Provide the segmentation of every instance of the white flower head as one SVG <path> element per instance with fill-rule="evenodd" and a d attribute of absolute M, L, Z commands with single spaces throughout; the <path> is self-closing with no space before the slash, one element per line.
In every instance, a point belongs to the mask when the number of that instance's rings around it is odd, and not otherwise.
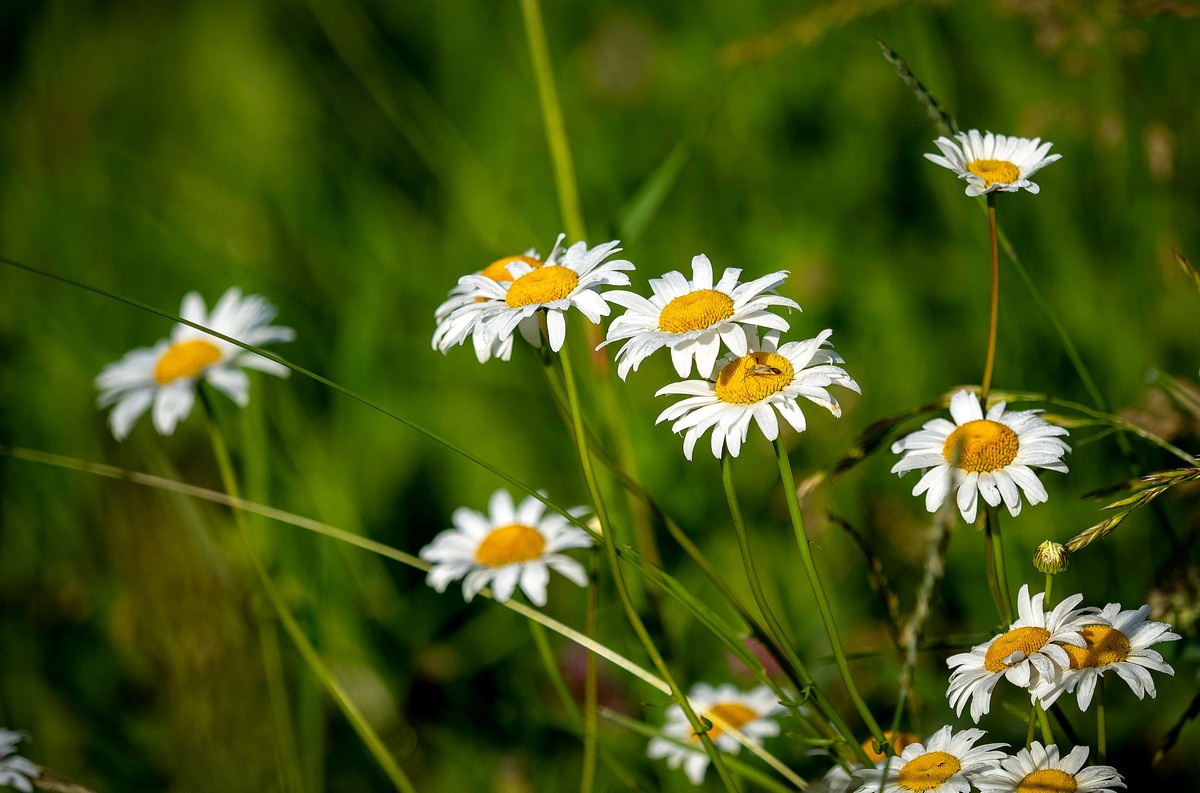
<path fill-rule="evenodd" d="M 1065 644 L 1083 648 L 1086 643 L 1080 631 L 1092 618 L 1095 609 L 1076 609 L 1083 595 L 1074 595 L 1062 601 L 1050 612 L 1043 611 L 1044 592 L 1030 597 L 1027 585 L 1023 585 L 1018 596 L 1018 617 L 1005 633 L 997 635 L 987 642 L 976 646 L 968 653 L 955 654 L 947 660 L 951 673 L 947 694 L 950 705 L 960 716 L 967 702 L 971 701 L 971 719 L 976 722 L 989 711 L 992 692 L 1001 679 L 1030 691 L 1032 702 L 1048 682 L 1057 683 L 1071 663 Z"/>
<path fill-rule="evenodd" d="M 489 583 L 496 601 L 507 601 L 518 586 L 535 605 L 542 606 L 546 603 L 549 571 L 553 569 L 581 587 L 587 585 L 587 574 L 580 563 L 561 553 L 566 549 L 591 547 L 592 539 L 585 531 L 571 525 L 567 518 L 557 513 L 545 514 L 545 504 L 531 495 L 516 506 L 507 490 L 499 489 L 491 496 L 487 515 L 468 508 L 459 508 L 451 515 L 454 527 L 440 533 L 419 552 L 420 557 L 432 564 L 426 583 L 443 593 L 452 581 L 463 578 L 463 595 L 468 602 Z M 589 512 L 585 507 L 568 510 L 572 516 L 579 517 Z"/>
<path fill-rule="evenodd" d="M 932 162 L 955 172 L 959 178 L 967 181 L 966 195 L 973 197 L 994 191 L 1015 192 L 1023 188 L 1036 195 L 1041 188 L 1029 178 L 1043 167 L 1062 158 L 1059 154 L 1047 155 L 1053 143 L 1042 143 L 1040 138 L 1031 139 L 971 131 L 956 133 L 955 139 L 940 137 L 934 141 L 942 155 L 926 153 L 925 157 Z"/>
<path fill-rule="evenodd" d="M 883 760 L 877 768 L 858 771 L 855 775 L 856 793 L 909 793 L 914 790 L 929 793 L 968 793 L 973 778 L 1007 755 L 998 749 L 1006 744 L 999 743 L 975 745 L 987 733 L 979 729 L 969 729 L 954 733 L 949 725 L 938 730 L 926 743 L 916 743 L 906 746 L 898 756 Z"/>
<path fill-rule="evenodd" d="M 431 345 L 445 355 L 451 347 L 464 343 L 466 338 L 471 337 L 477 358 L 483 364 L 493 357 L 506 361 L 511 358 L 514 335 L 487 341 L 483 334 L 471 334 L 472 329 L 480 315 L 497 307 L 474 282 L 465 283 L 461 280 L 450 291 L 448 298 L 435 311 L 436 326 Z M 548 256 L 543 261 L 535 249 L 529 249 L 520 255 L 501 258 L 474 274 L 498 283 L 511 282 L 516 279 L 507 267 L 519 264 L 534 270 L 557 261 L 565 251 L 560 244 L 564 236 L 560 234 Z M 537 316 L 531 316 L 522 321 L 518 327 L 522 335 L 536 346 L 541 343 Z"/>
<path fill-rule="evenodd" d="M 742 745 L 725 730 L 730 727 L 740 732 L 754 745 L 760 745 L 763 738 L 780 734 L 780 725 L 771 717 L 782 709 L 773 692 L 766 685 L 744 692 L 730 684 L 714 687 L 699 682 L 690 690 L 689 699 L 696 715 L 712 724 L 707 734 L 718 750 L 732 754 L 738 753 Z M 646 752 L 651 759 L 666 759 L 670 768 L 682 767 L 689 780 L 696 785 L 702 784 L 710 760 L 681 707 L 674 703 L 667 711 L 661 737 L 651 738 Z"/>
<path fill-rule="evenodd" d="M 973 780 L 980 793 L 1025 793 L 1029 791 L 1065 791 L 1071 793 L 1116 793 L 1116 788 L 1126 788 L 1122 777 L 1112 766 L 1100 765 L 1083 768 L 1090 750 L 1085 746 L 1076 747 L 1062 759 L 1056 746 L 1043 747 L 1039 741 L 1033 741 L 1030 748 L 1021 750 L 1017 755 L 1003 759 L 988 772 Z"/>
<path fill-rule="evenodd" d="M 949 409 L 954 423 L 942 418 L 929 421 L 919 430 L 893 443 L 892 452 L 905 454 L 890 470 L 901 475 L 911 470 L 929 468 L 912 490 L 914 497 L 924 493 L 928 512 L 936 512 L 952 489 L 957 486 L 957 504 L 964 520 L 971 523 L 976 519 L 979 495 L 991 506 L 999 506 L 1002 500 L 1012 516 L 1019 515 L 1022 507 L 1021 493 L 1032 504 L 1046 502 L 1048 495 L 1032 468 L 1040 468 L 1067 473 L 1061 457 L 1071 449 L 1060 437 L 1068 434 L 1066 429 L 1050 424 L 1037 416 L 1040 410 L 1006 411 L 1004 401 L 992 405 L 985 417 L 976 394 L 961 389 L 952 396 Z"/>
<path fill-rule="evenodd" d="M 197 383 L 204 380 L 243 407 L 248 403 L 250 382 L 245 369 L 256 369 L 282 377 L 289 374 L 287 367 L 187 325 L 176 324 L 169 340 L 162 340 L 153 347 L 135 349 L 104 369 L 95 381 L 100 393 L 96 404 L 102 408 L 115 404 L 109 418 L 110 427 L 118 441 L 124 439 L 140 416 L 151 408 L 154 426 L 160 434 L 170 435 L 179 421 L 187 417 L 193 407 Z M 239 288 L 227 289 L 209 314 L 201 295 L 190 291 L 182 300 L 180 317 L 253 346 L 294 340 L 293 329 L 270 325 L 277 311 L 265 298 L 255 295 L 243 296 Z"/>
<path fill-rule="evenodd" d="M 18 743 L 27 736 L 22 733 L 0 728 L 0 787 L 9 786 L 24 793 L 32 793 L 33 789 L 32 780 L 41 777 L 41 771 L 37 765 L 27 759 L 16 754 L 16 748 Z"/>
<path fill-rule="evenodd" d="M 826 329 L 815 338 L 779 345 L 779 331 L 769 330 L 760 342 L 753 330 L 747 335 L 747 354 L 731 353 L 718 362 L 715 379 L 683 381 L 663 387 L 655 395 L 678 394 L 688 397 L 663 410 L 655 422 L 673 421 L 672 432 L 684 434 L 684 454 L 690 460 L 699 437 L 712 428 L 711 450 L 719 459 L 726 448 L 734 458 L 747 438 L 751 421 L 756 422 L 766 438 L 773 441 L 779 436 L 776 412 L 799 433 L 806 429 L 806 419 L 798 404 L 801 396 L 827 409 L 835 416 L 840 416 L 840 405 L 827 389 L 834 383 L 859 393 L 858 385 L 841 366 L 842 358 L 825 344 L 833 331 Z"/>
<path fill-rule="evenodd" d="M 471 334 L 480 336 L 475 346 L 503 344 L 519 328 L 524 338 L 535 346 L 540 346 L 541 336 L 538 324 L 538 311 L 544 311 L 550 347 L 557 352 L 565 340 L 565 312 L 574 306 L 594 325 L 611 312 L 606 295 L 598 290 L 604 286 L 626 286 L 630 278 L 622 271 L 635 269 L 628 260 L 605 260 L 620 249 L 618 241 L 610 241 L 589 249 L 584 242 L 575 242 L 558 257 L 551 257 L 538 268 L 522 260 L 505 265 L 512 281 L 497 281 L 482 274 L 464 275 L 458 284 L 476 305 L 462 307 L 461 325 L 451 337 L 460 341 Z"/>
<path fill-rule="evenodd" d="M 670 349 L 674 367 L 680 377 L 688 377 L 694 360 L 699 376 L 710 376 L 723 344 L 737 356 L 748 352 L 745 327 L 751 325 L 787 332 L 790 323 L 766 309 L 773 306 L 799 309 L 799 304 L 772 291 L 786 280 L 787 271 L 774 272 L 746 283 L 739 283 L 740 268 L 727 268 L 715 284 L 712 266 L 707 256 L 700 254 L 692 259 L 692 281 L 674 270 L 649 282 L 653 296 L 648 299 L 630 291 L 612 291 L 604 295 L 609 301 L 623 306 L 628 310 L 610 324 L 604 345 L 626 339 L 616 356 L 619 376 L 623 379 L 651 354 L 663 347 Z"/>
<path fill-rule="evenodd" d="M 1120 604 L 1110 603 L 1085 624 L 1081 632 L 1086 643 L 1083 647 L 1065 646 L 1071 664 L 1059 681 L 1048 681 L 1037 695 L 1047 707 L 1064 692 L 1075 692 L 1080 709 L 1086 711 L 1090 704 L 1099 678 L 1109 671 L 1114 672 L 1129 685 L 1139 700 L 1147 693 L 1154 698 L 1157 690 L 1150 670 L 1173 676 L 1174 671 L 1158 652 L 1148 648 L 1155 643 L 1180 640 L 1181 636 L 1172 632 L 1169 624 L 1147 620 L 1151 607 L 1147 605 L 1135 610 L 1122 610 Z"/>

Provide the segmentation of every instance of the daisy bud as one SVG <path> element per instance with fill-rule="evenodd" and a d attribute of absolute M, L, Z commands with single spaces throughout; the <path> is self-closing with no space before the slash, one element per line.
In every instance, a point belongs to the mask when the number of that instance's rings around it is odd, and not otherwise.
<path fill-rule="evenodd" d="M 1033 564 L 1038 571 L 1045 574 L 1054 575 L 1064 572 L 1069 564 L 1069 550 L 1061 543 L 1048 540 L 1038 546 L 1033 558 Z"/>

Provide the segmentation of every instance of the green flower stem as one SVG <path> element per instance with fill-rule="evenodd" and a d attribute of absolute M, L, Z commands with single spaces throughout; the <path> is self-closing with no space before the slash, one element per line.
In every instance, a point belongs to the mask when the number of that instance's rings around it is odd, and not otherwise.
<path fill-rule="evenodd" d="M 1101 675 L 1096 691 L 1097 703 L 1097 750 L 1098 762 L 1102 764 L 1106 764 L 1107 758 L 1106 719 L 1105 694 L 1105 681 Z"/>
<path fill-rule="evenodd" d="M 998 321 L 999 267 L 995 203 L 996 199 L 996 191 L 987 194 L 987 213 L 989 228 L 991 263 L 991 294 L 988 342 L 984 371 L 981 387 L 980 401 L 985 406 L 990 387 L 994 367 Z"/>
<path fill-rule="evenodd" d="M 621 568 L 612 527 L 588 449 L 587 434 L 583 419 L 578 390 L 566 345 L 559 352 L 577 449 L 585 481 L 595 508 L 596 516 L 600 523 L 603 545 L 613 583 L 630 624 L 661 677 L 667 684 L 711 760 L 726 789 L 732 793 L 738 790 L 736 783 L 708 734 L 708 730 L 694 711 L 686 695 L 679 686 L 644 625 L 630 597 Z"/>
<path fill-rule="evenodd" d="M 1027 721 L 1027 726 L 1025 744 L 1026 749 L 1030 749 L 1035 733 L 1035 728 L 1037 724 L 1037 715 L 1038 707 L 1036 703 L 1031 705 L 1029 715 Z"/>
<path fill-rule="evenodd" d="M 757 572 L 732 475 L 732 459 L 726 452 L 721 458 L 722 479 L 746 574 L 754 600 L 767 624 L 772 643 L 784 653 L 790 664 L 794 666 L 800 679 L 797 684 L 814 692 L 819 711 L 826 716 L 835 728 L 839 737 L 856 750 L 859 760 L 867 766 L 871 765 L 870 759 L 860 744 L 853 740 L 853 734 L 839 714 L 815 687 L 815 683 L 787 638 L 767 599 Z"/>
<path fill-rule="evenodd" d="M 266 595 L 284 628 L 309 667 L 344 714 L 357 734 L 396 789 L 404 793 L 417 793 L 415 788 L 387 749 L 380 737 L 345 691 L 309 641 L 272 581 L 266 568 L 253 546 L 243 513 L 234 509 L 235 521 L 248 556 Z M 201 389 L 198 393 L 206 414 L 211 443 L 225 489 L 231 498 L 240 499 L 240 491 L 225 441 L 218 428 L 214 412 L 205 392 Z"/>
<path fill-rule="evenodd" d="M 587 653 L 585 664 L 585 694 L 583 727 L 584 731 L 584 753 L 580 789 L 581 793 L 591 793 L 594 787 L 598 740 L 598 667 L 595 654 Z M 588 637 L 594 639 L 597 632 L 599 594 L 597 573 L 598 559 L 596 554 L 591 554 L 588 567 L 589 578 L 585 631 Z"/>
<path fill-rule="evenodd" d="M 774 443 L 776 457 L 803 565 L 834 654 L 835 660 L 847 690 L 861 718 L 885 754 L 889 753 L 888 740 L 860 694 L 852 676 L 833 616 L 829 601 L 820 580 L 812 554 L 789 461 L 781 438 L 777 437 Z"/>
<path fill-rule="evenodd" d="M 986 539 L 992 549 L 991 558 L 995 568 L 995 572 L 997 592 L 997 605 L 1001 619 L 1007 624 L 1011 624 L 1013 620 L 1012 597 L 1008 582 L 1005 558 L 998 507 L 987 506 L 984 516 Z"/>
<path fill-rule="evenodd" d="M 1055 745 L 1055 738 L 1048 718 L 1044 710 L 1039 703 L 1035 705 L 1037 717 L 1042 732 L 1044 746 Z"/>
<path fill-rule="evenodd" d="M 1050 609 L 1053 603 L 1052 598 L 1052 591 L 1053 575 L 1048 573 L 1047 573 L 1045 577 L 1044 595 L 1043 604 L 1043 609 Z"/>

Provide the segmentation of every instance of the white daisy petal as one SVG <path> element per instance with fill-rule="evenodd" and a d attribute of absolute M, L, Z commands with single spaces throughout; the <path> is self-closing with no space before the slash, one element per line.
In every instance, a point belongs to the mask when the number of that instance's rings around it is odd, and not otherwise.
<path fill-rule="evenodd" d="M 966 194 L 973 197 L 994 191 L 1015 192 L 1022 189 L 1035 194 L 1041 189 L 1028 178 L 1045 166 L 1061 158 L 1058 154 L 1046 157 L 1052 143 L 1041 143 L 1039 138 L 1029 139 L 988 133 L 982 137 L 977 130 L 956 133 L 954 139 L 941 137 L 934 141 L 942 155 L 924 154 L 926 159 L 953 172 L 967 183 Z"/>

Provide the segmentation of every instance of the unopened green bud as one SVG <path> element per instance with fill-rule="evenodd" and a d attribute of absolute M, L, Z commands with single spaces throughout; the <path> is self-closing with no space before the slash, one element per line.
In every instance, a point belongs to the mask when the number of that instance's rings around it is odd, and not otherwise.
<path fill-rule="evenodd" d="M 1045 574 L 1054 575 L 1064 572 L 1068 567 L 1070 553 L 1066 546 L 1060 543 L 1048 540 L 1039 545 L 1034 555 L 1033 562 L 1036 569 Z"/>

